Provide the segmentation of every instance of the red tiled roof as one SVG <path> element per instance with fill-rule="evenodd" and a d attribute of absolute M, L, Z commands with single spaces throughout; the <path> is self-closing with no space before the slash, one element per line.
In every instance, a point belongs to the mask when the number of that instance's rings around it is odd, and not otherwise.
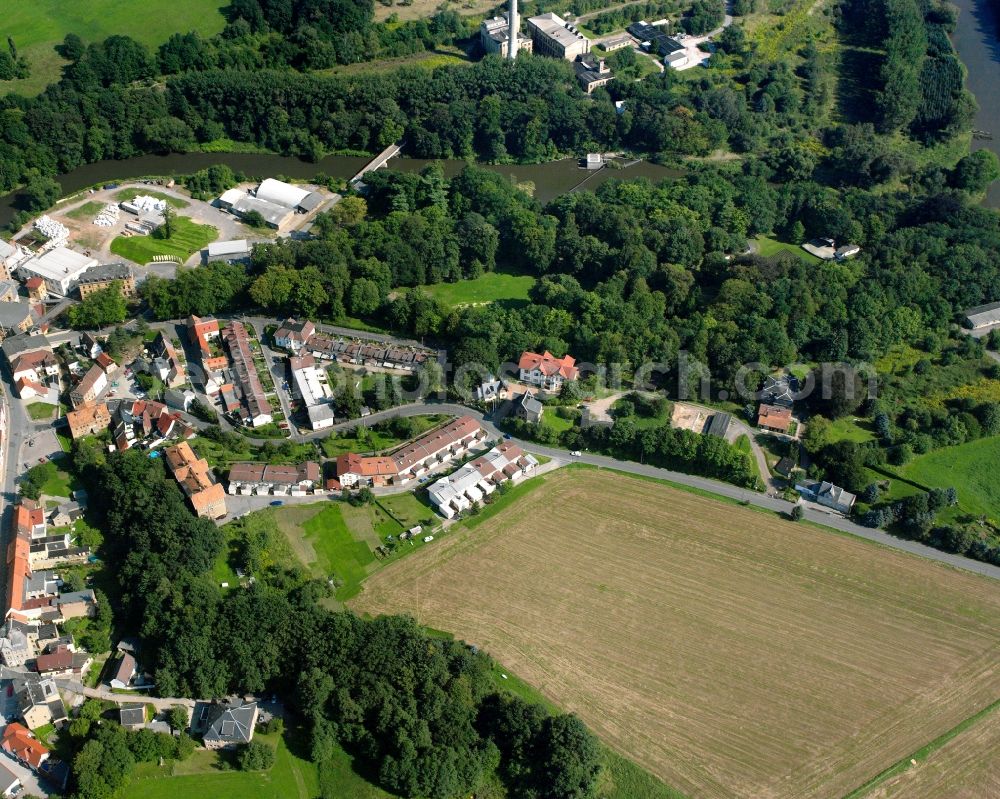
<path fill-rule="evenodd" d="M 519 361 L 518 368 L 530 371 L 537 369 L 547 376 L 560 375 L 566 379 L 573 380 L 577 378 L 579 371 L 574 365 L 576 360 L 571 356 L 567 355 L 560 359 L 553 356 L 547 349 L 542 355 L 526 351 L 521 354 Z"/>
<path fill-rule="evenodd" d="M 20 761 L 29 765 L 33 768 L 37 769 L 49 754 L 49 750 L 35 738 L 25 726 L 16 722 L 7 725 L 0 740 L 0 747 L 12 754 Z"/>

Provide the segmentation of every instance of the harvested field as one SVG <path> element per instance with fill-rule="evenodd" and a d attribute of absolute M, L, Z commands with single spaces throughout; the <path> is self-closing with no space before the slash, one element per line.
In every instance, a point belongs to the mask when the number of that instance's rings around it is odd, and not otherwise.
<path fill-rule="evenodd" d="M 1000 749 L 1000 713 L 994 711 L 988 718 L 960 734 L 924 760 L 865 795 L 865 799 L 977 799 L 1000 796 L 1000 767 L 996 754 Z"/>
<path fill-rule="evenodd" d="M 544 485 L 470 530 L 461 530 L 371 576 L 350 606 L 372 614 L 407 608 L 424 624 L 451 632 L 484 648 L 560 706 L 578 713 L 605 741 L 690 797 L 838 797 L 847 793 L 1000 697 L 1000 586 L 990 580 L 847 537 L 631 477 L 598 470 L 563 470 L 546 476 Z"/>

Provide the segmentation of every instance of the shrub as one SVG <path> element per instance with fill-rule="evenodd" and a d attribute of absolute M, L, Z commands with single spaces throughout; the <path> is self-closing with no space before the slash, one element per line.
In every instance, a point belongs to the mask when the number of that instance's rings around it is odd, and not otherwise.
<path fill-rule="evenodd" d="M 261 771 L 270 769 L 275 763 L 275 752 L 273 748 L 260 741 L 253 741 L 241 748 L 237 756 L 237 764 L 240 770 L 247 771 Z"/>

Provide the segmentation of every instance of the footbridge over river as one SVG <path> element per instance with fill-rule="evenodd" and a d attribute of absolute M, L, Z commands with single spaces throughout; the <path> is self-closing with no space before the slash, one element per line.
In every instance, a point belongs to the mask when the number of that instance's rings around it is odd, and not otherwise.
<path fill-rule="evenodd" d="M 359 190 L 363 188 L 363 177 L 368 173 L 376 170 L 385 167 L 390 159 L 396 156 L 401 152 L 403 145 L 403 141 L 401 140 L 387 147 L 380 153 L 350 180 L 350 185 Z"/>

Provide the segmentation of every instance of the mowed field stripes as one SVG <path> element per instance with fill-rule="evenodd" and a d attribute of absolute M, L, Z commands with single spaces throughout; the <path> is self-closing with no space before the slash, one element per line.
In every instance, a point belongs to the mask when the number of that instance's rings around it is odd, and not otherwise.
<path fill-rule="evenodd" d="M 430 627 L 447 630 L 482 647 L 565 709 L 575 711 L 608 743 L 690 797 L 840 797 L 1000 697 L 1000 588 L 994 581 L 862 541 L 627 476 L 587 470 L 559 470 L 518 501 L 471 530 L 461 530 L 370 577 L 351 606 L 362 613 L 410 612 Z"/>

